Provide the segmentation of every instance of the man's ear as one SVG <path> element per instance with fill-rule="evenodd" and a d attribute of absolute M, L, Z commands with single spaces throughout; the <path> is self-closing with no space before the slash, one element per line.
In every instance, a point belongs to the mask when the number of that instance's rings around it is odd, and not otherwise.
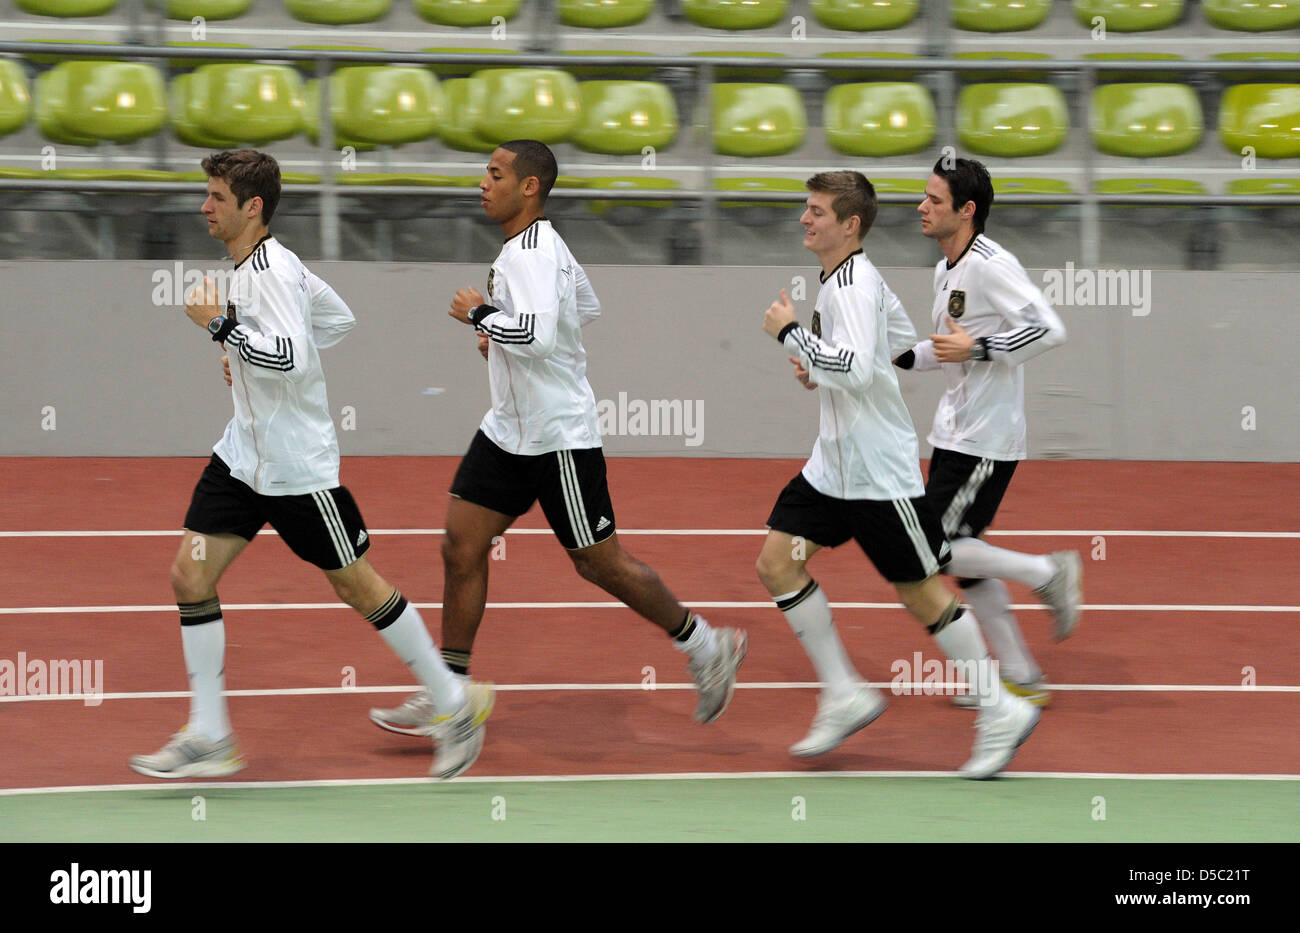
<path fill-rule="evenodd" d="M 261 215 L 263 208 L 263 201 L 260 196 L 252 196 L 246 204 L 250 218 L 257 217 Z"/>

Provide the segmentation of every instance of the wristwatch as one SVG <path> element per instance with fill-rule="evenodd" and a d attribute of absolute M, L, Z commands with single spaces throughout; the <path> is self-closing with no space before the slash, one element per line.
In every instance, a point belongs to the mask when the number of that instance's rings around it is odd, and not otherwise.
<path fill-rule="evenodd" d="M 984 361 L 988 360 L 988 337 L 980 337 L 975 340 L 970 349 L 970 359 L 974 361 Z"/>
<path fill-rule="evenodd" d="M 222 342 L 224 339 L 234 327 L 234 322 L 228 318 L 222 316 L 218 316 L 209 320 L 206 326 L 214 342 Z"/>
<path fill-rule="evenodd" d="M 220 331 L 226 320 L 223 316 L 218 316 L 209 320 L 206 326 L 210 333 L 215 337 Z"/>

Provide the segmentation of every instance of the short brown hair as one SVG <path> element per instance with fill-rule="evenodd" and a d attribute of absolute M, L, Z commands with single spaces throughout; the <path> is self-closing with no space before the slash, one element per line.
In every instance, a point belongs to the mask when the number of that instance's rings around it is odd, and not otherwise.
<path fill-rule="evenodd" d="M 262 223 L 269 225 L 278 203 L 281 191 L 281 173 L 277 162 L 271 155 L 251 149 L 215 153 L 204 158 L 200 165 L 209 178 L 219 178 L 226 181 L 241 207 L 252 197 L 260 197 L 262 201 Z"/>
<path fill-rule="evenodd" d="M 833 195 L 832 207 L 838 220 L 842 222 L 855 215 L 860 218 L 860 231 L 859 240 L 863 239 L 873 224 L 877 214 L 877 199 L 873 185 L 862 173 L 854 171 L 819 172 L 804 183 L 809 191 Z"/>

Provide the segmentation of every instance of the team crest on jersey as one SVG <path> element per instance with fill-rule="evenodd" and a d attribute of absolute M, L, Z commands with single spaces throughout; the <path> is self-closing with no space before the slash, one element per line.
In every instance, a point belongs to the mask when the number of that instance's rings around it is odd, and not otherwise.
<path fill-rule="evenodd" d="M 487 290 L 489 298 L 495 298 L 494 289 L 494 281 L 495 269 L 494 267 L 490 269 L 487 284 Z"/>
<path fill-rule="evenodd" d="M 233 300 L 228 300 L 226 307 L 226 316 L 230 321 L 238 323 L 238 321 L 235 304 Z"/>
<path fill-rule="evenodd" d="M 821 321 L 820 312 L 815 310 L 812 315 L 811 322 L 811 328 L 812 332 L 816 337 L 820 338 L 822 335 Z"/>
<path fill-rule="evenodd" d="M 955 320 L 961 318 L 965 311 L 965 292 L 962 290 L 953 290 L 949 296 L 947 308 L 949 316 Z"/>

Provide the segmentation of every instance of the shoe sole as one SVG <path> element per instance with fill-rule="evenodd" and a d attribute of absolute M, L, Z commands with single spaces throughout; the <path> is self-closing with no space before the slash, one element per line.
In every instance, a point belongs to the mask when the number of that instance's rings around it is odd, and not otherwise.
<path fill-rule="evenodd" d="M 439 780 L 450 780 L 465 772 L 476 762 L 483 748 L 486 729 L 480 727 L 472 754 L 462 763 L 454 767 L 440 772 L 431 769 L 430 775 Z"/>
<path fill-rule="evenodd" d="M 978 771 L 961 771 L 961 776 L 970 780 L 985 780 L 993 778 L 1006 768 L 1015 755 L 1019 748 L 1030 736 L 1041 719 L 1041 711 L 1036 707 L 1032 709 L 1033 717 L 1029 724 L 996 767 L 990 770 L 987 767 Z"/>
<path fill-rule="evenodd" d="M 382 729 L 393 733 L 412 736 L 425 737 L 431 734 L 433 726 L 404 726 L 389 722 L 377 716 L 372 712 L 370 716 L 371 721 Z"/>
<path fill-rule="evenodd" d="M 810 758 L 825 754 L 837 748 L 850 737 L 873 723 L 888 707 L 888 702 L 882 702 L 880 706 L 871 714 L 842 735 L 835 743 L 827 746 L 818 746 L 811 750 L 798 750 L 798 744 L 790 748 L 790 754 L 795 757 L 802 758 Z"/>
<path fill-rule="evenodd" d="M 153 778 L 170 780 L 190 778 L 210 778 L 230 776 L 243 770 L 248 763 L 241 758 L 231 762 L 214 763 L 210 762 L 198 762 L 167 772 L 160 771 L 140 764 L 134 760 L 128 762 L 130 768 L 137 773 Z"/>
<path fill-rule="evenodd" d="M 709 724 L 720 718 L 729 706 L 734 694 L 735 686 L 735 676 L 738 672 L 747 654 L 747 633 L 740 633 L 737 639 L 738 649 L 738 655 L 735 661 L 735 669 L 733 673 L 732 682 L 721 705 L 711 716 L 702 719 L 697 716 L 696 721 L 702 724 Z"/>

